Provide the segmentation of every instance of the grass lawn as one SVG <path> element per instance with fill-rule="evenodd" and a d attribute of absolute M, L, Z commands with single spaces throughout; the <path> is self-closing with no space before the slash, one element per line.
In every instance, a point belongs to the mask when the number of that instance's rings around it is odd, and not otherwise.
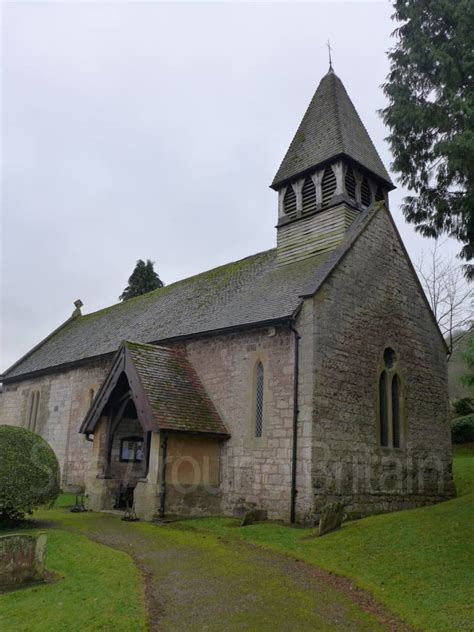
<path fill-rule="evenodd" d="M 183 570 L 189 567 L 188 588 L 195 573 L 196 563 L 205 572 L 208 582 L 215 573 L 215 596 L 221 588 L 227 597 L 217 597 L 222 609 L 231 600 L 227 593 L 230 579 L 246 594 L 250 572 L 239 568 L 248 552 L 225 549 L 225 542 L 240 539 L 280 552 L 349 578 L 416 629 L 435 631 L 473 631 L 474 487 L 474 445 L 456 448 L 454 466 L 458 498 L 434 506 L 403 512 L 375 516 L 346 524 L 338 531 L 316 539 L 314 529 L 289 528 L 277 523 L 264 523 L 241 528 L 234 518 L 215 518 L 188 520 L 162 527 L 150 524 L 121 523 L 117 518 L 102 514 L 72 514 L 65 508 L 74 502 L 74 496 L 65 495 L 60 498 L 55 509 L 38 511 L 34 518 L 56 522 L 56 528 L 48 527 L 48 550 L 47 567 L 64 577 L 55 583 L 34 586 L 13 592 L 0 594 L 0 631 L 31 632 L 90 630 L 139 631 L 147 629 L 142 578 L 130 556 L 120 550 L 120 537 L 123 550 L 129 551 L 132 543 L 155 575 L 166 603 L 182 597 Z M 261 564 L 247 561 L 259 585 L 276 594 L 276 590 Z M 113 548 L 91 541 L 85 535 L 105 534 L 108 529 Z M 190 535 L 204 537 L 208 532 L 225 537 L 221 540 L 211 538 L 188 541 Z M 41 524 L 25 523 L 23 530 L 28 533 L 41 528 Z M 163 548 L 168 539 L 172 557 Z M 176 576 L 176 586 L 170 585 L 170 577 Z M 163 594 L 163 586 L 169 586 L 169 595 Z M 152 551 L 160 551 L 160 555 L 153 560 Z M 364 614 L 355 628 L 361 629 Z M 196 591 L 202 589 L 199 575 Z M 199 611 L 203 609 L 203 601 L 198 599 Z M 238 592 L 239 612 L 243 605 Z M 306 596 L 294 605 L 298 609 Z M 283 621 L 286 615 L 282 613 L 277 620 Z M 335 629 L 317 626 L 313 629 Z M 256 615 L 263 615 L 259 606 Z M 231 564 L 231 554 L 237 557 Z M 281 604 L 286 603 L 282 593 Z"/>
<path fill-rule="evenodd" d="M 46 632 L 86 630 L 143 631 L 147 629 L 141 576 L 132 560 L 127 554 L 93 542 L 83 536 L 74 534 L 58 529 L 45 529 L 48 536 L 47 568 L 59 574 L 64 578 L 50 584 L 33 586 L 12 592 L 0 593 L 0 631 L 5 632 Z M 41 518 L 54 519 L 59 510 L 41 511 Z M 0 536 L 11 532 L 35 532 L 32 528 L 22 529 L 0 530 Z M 62 504 L 70 504 L 70 498 L 61 499 Z"/>
<path fill-rule="evenodd" d="M 474 445 L 456 447 L 454 467 L 458 498 L 433 506 L 407 511 L 375 516 L 345 524 L 342 529 L 321 538 L 307 538 L 315 531 L 308 529 L 292 529 L 278 524 L 264 523 L 241 528 L 235 519 L 219 518 L 188 520 L 177 526 L 209 531 L 230 538 L 238 538 L 280 551 L 285 551 L 295 557 L 325 569 L 350 578 L 360 587 L 369 591 L 381 602 L 415 628 L 433 631 L 473 630 L 474 612 Z"/>
<path fill-rule="evenodd" d="M 54 521 L 57 527 L 48 529 L 52 554 L 49 566 L 63 570 L 67 579 L 53 586 L 38 586 L 35 591 L 26 590 L 4 595 L 0 601 L 0 631 L 14 631 L 125 630 L 133 632 L 143 630 L 143 619 L 137 598 L 135 576 L 130 576 L 129 553 L 146 576 L 149 618 L 154 630 L 219 632 L 269 630 L 317 630 L 373 632 L 384 630 L 391 619 L 387 614 L 364 607 L 346 591 L 341 591 L 325 578 L 287 557 L 259 547 L 248 547 L 237 541 L 229 541 L 200 532 L 142 522 L 134 523 L 122 522 L 118 516 L 107 513 L 71 513 L 66 506 L 51 511 L 41 510 L 36 516 Z M 91 544 L 84 536 L 114 548 L 95 545 L 90 552 L 80 544 Z M 122 558 L 116 556 L 117 550 L 127 551 Z M 73 538 L 64 541 L 72 532 Z"/>

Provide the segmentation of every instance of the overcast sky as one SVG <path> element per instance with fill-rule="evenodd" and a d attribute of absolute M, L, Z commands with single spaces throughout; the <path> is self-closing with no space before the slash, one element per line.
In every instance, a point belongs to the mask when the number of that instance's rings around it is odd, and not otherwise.
<path fill-rule="evenodd" d="M 388 134 L 376 112 L 385 104 L 380 86 L 389 70 L 385 52 L 391 45 L 391 4 L 384 2 L 279 4 L 177 3 L 3 3 L 2 28 L 2 221 L 1 370 L 7 367 L 71 314 L 74 300 L 81 297 L 85 313 L 116 303 L 138 258 L 151 258 L 165 284 L 274 246 L 278 195 L 268 188 L 313 93 L 328 67 L 326 41 L 330 37 L 335 71 L 341 77 L 387 168 L 391 159 L 384 137 Z M 412 258 L 430 245 L 406 225 L 398 209 L 403 190 L 391 193 L 391 208 Z"/>

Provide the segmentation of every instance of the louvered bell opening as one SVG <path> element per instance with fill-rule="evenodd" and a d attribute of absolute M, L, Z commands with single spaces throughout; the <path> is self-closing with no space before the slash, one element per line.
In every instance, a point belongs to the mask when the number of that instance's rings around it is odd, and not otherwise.
<path fill-rule="evenodd" d="M 284 199 L 284 211 L 287 216 L 291 218 L 296 217 L 297 207 L 296 199 L 296 195 L 291 184 L 287 188 Z"/>
<path fill-rule="evenodd" d="M 325 170 L 321 185 L 322 189 L 322 207 L 324 208 L 328 206 L 336 190 L 336 178 L 334 173 L 331 167 L 327 167 Z"/>
<path fill-rule="evenodd" d="M 385 199 L 384 193 L 381 187 L 379 186 L 376 191 L 375 198 L 376 201 L 384 201 Z"/>
<path fill-rule="evenodd" d="M 311 177 L 307 177 L 305 180 L 302 191 L 302 210 L 303 214 L 310 213 L 316 210 L 316 190 L 313 181 Z"/>
<path fill-rule="evenodd" d="M 371 193 L 369 185 L 367 180 L 364 176 L 361 187 L 361 200 L 362 206 L 367 207 L 369 207 L 371 203 Z"/>
<path fill-rule="evenodd" d="M 345 186 L 347 195 L 353 200 L 356 201 L 356 181 L 352 169 L 348 168 L 345 178 Z"/>

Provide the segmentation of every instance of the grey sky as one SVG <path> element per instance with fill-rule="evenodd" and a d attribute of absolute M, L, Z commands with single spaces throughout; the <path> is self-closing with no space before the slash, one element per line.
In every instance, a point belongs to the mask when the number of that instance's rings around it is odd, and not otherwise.
<path fill-rule="evenodd" d="M 0 370 L 7 367 L 71 314 L 75 298 L 82 298 L 87 313 L 116 302 L 138 258 L 150 258 L 166 283 L 274 246 L 277 197 L 268 187 L 319 81 L 328 68 L 326 38 L 331 38 L 334 64 L 387 167 L 391 160 L 384 137 L 388 134 L 375 111 L 385 104 L 380 86 L 388 72 L 386 54 L 393 28 L 390 3 L 328 3 L 306 4 L 166 4 L 152 3 L 4 4 L 2 25 L 3 67 L 2 96 L 2 285 L 1 308 L 2 341 Z M 403 192 L 399 189 L 391 194 L 392 210 L 412 258 L 427 244 L 403 220 L 398 208 Z"/>

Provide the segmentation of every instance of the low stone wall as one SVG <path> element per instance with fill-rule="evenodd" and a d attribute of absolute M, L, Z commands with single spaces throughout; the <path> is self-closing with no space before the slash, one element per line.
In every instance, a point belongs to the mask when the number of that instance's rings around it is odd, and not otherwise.
<path fill-rule="evenodd" d="M 40 581 L 44 579 L 45 568 L 46 544 L 47 538 L 45 534 L 32 535 L 26 534 L 11 534 L 9 535 L 0 536 L 0 587 L 9 587 L 35 581 Z"/>

